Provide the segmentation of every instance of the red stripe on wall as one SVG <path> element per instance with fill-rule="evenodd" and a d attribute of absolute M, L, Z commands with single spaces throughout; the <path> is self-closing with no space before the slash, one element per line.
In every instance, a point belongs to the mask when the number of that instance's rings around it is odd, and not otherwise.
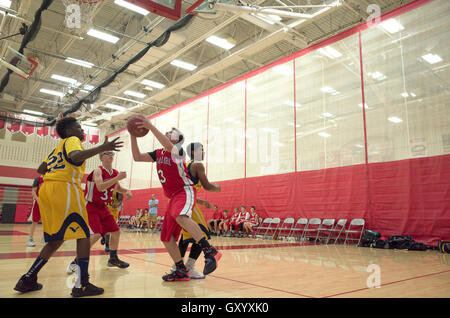
<path fill-rule="evenodd" d="M 17 178 L 33 179 L 39 176 L 38 171 L 37 173 L 37 168 L 23 168 L 19 167 L 7 166 L 0 165 L 0 176 L 4 177 Z"/>

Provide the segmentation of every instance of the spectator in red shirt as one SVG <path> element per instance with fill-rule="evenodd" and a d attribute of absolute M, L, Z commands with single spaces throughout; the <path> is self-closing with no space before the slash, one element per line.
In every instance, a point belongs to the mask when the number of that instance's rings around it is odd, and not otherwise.
<path fill-rule="evenodd" d="M 218 234 L 218 225 L 223 218 L 223 213 L 218 210 L 218 206 L 216 205 L 214 205 L 214 212 L 212 217 L 208 222 L 208 226 L 211 234 Z"/>

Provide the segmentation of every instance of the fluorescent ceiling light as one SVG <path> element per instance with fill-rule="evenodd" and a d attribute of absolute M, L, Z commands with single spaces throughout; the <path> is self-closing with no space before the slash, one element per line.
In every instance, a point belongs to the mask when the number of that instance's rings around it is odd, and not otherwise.
<path fill-rule="evenodd" d="M 294 102 L 290 100 L 286 100 L 284 103 L 284 104 L 289 106 L 294 107 Z M 300 107 L 301 105 L 299 103 L 295 103 L 295 107 Z"/>
<path fill-rule="evenodd" d="M 137 92 L 128 90 L 127 89 L 124 93 L 124 94 L 135 97 L 139 98 L 143 98 L 147 96 L 146 95 L 142 93 Z"/>
<path fill-rule="evenodd" d="M 403 92 L 402 94 L 401 92 L 401 96 L 405 98 L 409 97 L 409 94 L 407 92 Z"/>
<path fill-rule="evenodd" d="M 146 15 L 150 13 L 149 11 L 139 6 L 133 4 L 129 2 L 122 0 L 115 0 L 114 3 L 118 5 L 126 8 L 137 13 L 144 15 Z"/>
<path fill-rule="evenodd" d="M 116 110 L 121 111 L 127 110 L 126 109 L 126 107 L 113 104 L 108 103 L 104 106 L 107 108 Z"/>
<path fill-rule="evenodd" d="M 22 111 L 25 113 L 26 113 L 34 115 L 43 115 L 44 113 L 37 111 L 35 111 L 26 109 Z"/>
<path fill-rule="evenodd" d="M 99 31 L 94 29 L 90 29 L 87 33 L 89 35 L 97 38 L 114 44 L 118 42 L 119 40 L 119 38 L 117 37 L 104 32 Z"/>
<path fill-rule="evenodd" d="M 429 53 L 430 54 L 423 55 L 422 58 L 427 62 L 430 64 L 434 64 L 443 61 L 443 60 L 440 56 L 435 54 Z"/>
<path fill-rule="evenodd" d="M 397 117 L 393 116 L 391 117 L 389 117 L 388 120 L 394 123 L 401 123 L 403 120 Z"/>
<path fill-rule="evenodd" d="M 69 83 L 75 86 L 79 86 L 80 84 L 78 81 L 72 78 L 67 77 L 55 74 L 54 74 L 50 77 L 53 79 L 54 79 L 65 82 Z"/>
<path fill-rule="evenodd" d="M 149 86 L 146 86 L 143 88 L 144 90 L 153 91 L 153 88 Z"/>
<path fill-rule="evenodd" d="M 403 25 L 400 24 L 397 20 L 393 19 L 390 19 L 380 23 L 380 26 L 390 33 L 392 34 L 400 31 L 405 29 L 404 28 Z"/>
<path fill-rule="evenodd" d="M 87 68 L 91 68 L 95 65 L 91 63 L 81 60 L 76 59 L 69 57 L 65 59 L 66 62 L 74 64 Z"/>
<path fill-rule="evenodd" d="M 329 46 L 326 47 L 318 49 L 318 52 L 330 58 L 331 59 L 335 59 L 341 57 L 342 55 L 340 52 L 333 48 Z"/>
<path fill-rule="evenodd" d="M 85 89 L 89 91 L 94 89 L 95 87 L 92 85 L 88 85 L 88 84 L 84 86 L 84 90 Z"/>
<path fill-rule="evenodd" d="M 327 86 L 326 86 L 322 88 L 321 87 L 321 91 L 325 93 L 330 93 L 328 94 L 336 95 L 340 93 L 331 87 Z"/>
<path fill-rule="evenodd" d="M 194 65 L 186 62 L 184 62 L 180 60 L 175 59 L 169 63 L 171 64 L 178 67 L 191 71 L 197 68 L 198 67 Z"/>
<path fill-rule="evenodd" d="M 10 0 L 0 0 L 0 7 L 9 8 L 11 7 L 12 1 Z"/>
<path fill-rule="evenodd" d="M 161 83 L 145 79 L 141 81 L 141 84 L 156 88 L 161 89 L 165 87 L 165 85 Z"/>
<path fill-rule="evenodd" d="M 331 113 L 327 112 L 322 113 L 322 116 L 328 118 L 335 117 L 335 115 Z"/>
<path fill-rule="evenodd" d="M 376 71 L 378 72 L 373 73 L 369 72 L 367 74 L 374 79 L 379 80 L 383 80 L 387 78 L 383 73 Z"/>
<path fill-rule="evenodd" d="M 206 41 L 212 44 L 220 47 L 224 49 L 228 50 L 234 47 L 237 44 L 233 41 L 232 43 L 230 40 L 221 38 L 213 35 L 207 38 L 206 37 Z"/>
<path fill-rule="evenodd" d="M 325 132 L 321 132 L 317 134 L 320 136 L 323 137 L 330 137 L 331 135 Z"/>
<path fill-rule="evenodd" d="M 64 95 L 64 93 L 62 92 L 46 89 L 43 88 L 39 90 L 41 91 L 39 92 L 44 93 L 56 96 L 63 97 Z"/>

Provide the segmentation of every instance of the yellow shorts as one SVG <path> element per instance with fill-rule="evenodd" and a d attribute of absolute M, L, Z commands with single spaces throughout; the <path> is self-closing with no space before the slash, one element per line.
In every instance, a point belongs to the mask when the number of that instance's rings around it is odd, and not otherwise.
<path fill-rule="evenodd" d="M 89 227 L 88 217 L 86 209 L 86 205 L 84 197 L 84 193 L 81 186 L 69 182 L 53 181 L 47 181 L 41 185 L 39 192 L 39 205 L 43 227 L 45 241 L 62 241 L 76 239 L 80 239 L 90 237 L 91 231 Z"/>
<path fill-rule="evenodd" d="M 118 208 L 113 208 L 109 205 L 107 205 L 108 208 L 115 220 L 117 222 L 119 215 L 120 209 Z"/>
<path fill-rule="evenodd" d="M 210 237 L 207 225 L 201 210 L 198 205 L 197 203 L 193 208 L 192 213 L 192 220 L 196 222 L 200 227 L 204 233 L 205 238 L 209 241 Z M 190 241 L 188 242 L 196 243 L 196 242 L 190 233 L 189 233 L 183 229 L 182 229 L 180 241 Z"/>

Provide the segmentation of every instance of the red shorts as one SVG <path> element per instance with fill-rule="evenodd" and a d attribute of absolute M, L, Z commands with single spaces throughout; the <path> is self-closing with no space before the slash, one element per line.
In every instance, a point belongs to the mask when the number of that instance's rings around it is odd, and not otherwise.
<path fill-rule="evenodd" d="M 41 220 L 40 211 L 38 202 L 34 200 L 33 202 L 32 209 L 32 213 L 31 211 L 32 217 L 32 222 L 37 223 Z"/>
<path fill-rule="evenodd" d="M 97 205 L 88 203 L 86 206 L 86 209 L 88 213 L 89 226 L 94 233 L 103 236 L 107 233 L 110 233 L 119 231 L 119 228 L 113 216 L 105 204 L 103 205 Z"/>
<path fill-rule="evenodd" d="M 185 187 L 184 190 L 179 192 L 170 199 L 164 218 L 162 226 L 161 235 L 161 242 L 169 242 L 172 236 L 177 242 L 182 229 L 180 225 L 177 223 L 176 218 L 181 215 L 186 215 L 191 218 L 192 214 L 192 210 L 195 204 L 196 198 L 196 191 L 191 187 Z"/>

